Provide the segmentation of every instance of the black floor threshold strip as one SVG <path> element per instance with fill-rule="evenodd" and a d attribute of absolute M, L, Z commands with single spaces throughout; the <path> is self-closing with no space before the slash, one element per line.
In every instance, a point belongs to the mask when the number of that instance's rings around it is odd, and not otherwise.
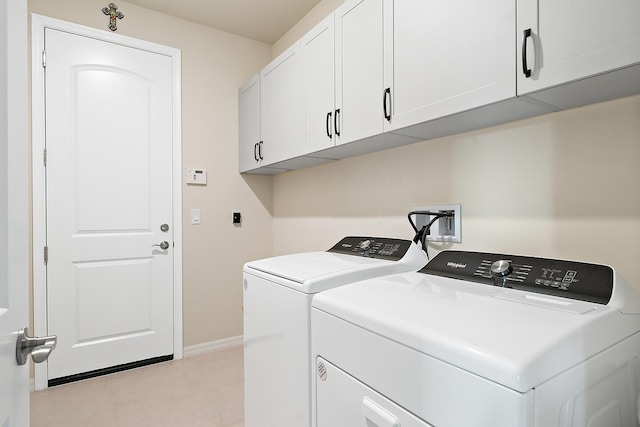
<path fill-rule="evenodd" d="M 58 378 L 52 379 L 48 381 L 48 387 L 52 387 L 78 381 L 96 377 L 114 373 L 128 370 L 162 362 L 173 360 L 173 354 L 169 355 L 161 356 L 148 359 L 105 368 L 83 373 L 76 374 Z"/>

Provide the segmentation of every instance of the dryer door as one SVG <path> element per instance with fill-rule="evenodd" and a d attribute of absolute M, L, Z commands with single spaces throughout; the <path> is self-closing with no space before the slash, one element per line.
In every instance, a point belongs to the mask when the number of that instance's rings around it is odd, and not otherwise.
<path fill-rule="evenodd" d="M 379 427 L 434 427 L 384 397 L 375 391 L 322 358 L 316 358 L 316 427 L 351 427 L 356 426 Z"/>

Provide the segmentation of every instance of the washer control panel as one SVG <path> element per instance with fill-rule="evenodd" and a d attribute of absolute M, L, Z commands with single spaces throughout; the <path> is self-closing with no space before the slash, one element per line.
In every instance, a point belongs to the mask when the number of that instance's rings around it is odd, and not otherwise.
<path fill-rule="evenodd" d="M 349 236 L 344 238 L 327 251 L 358 256 L 398 261 L 403 257 L 411 246 L 412 242 L 408 240 L 386 238 L 372 237 Z"/>
<path fill-rule="evenodd" d="M 502 254 L 455 251 L 443 251 L 431 260 L 420 272 L 435 275 L 540 293 L 602 304 L 608 304 L 613 292 L 613 270 L 607 266 L 570 261 Z"/>

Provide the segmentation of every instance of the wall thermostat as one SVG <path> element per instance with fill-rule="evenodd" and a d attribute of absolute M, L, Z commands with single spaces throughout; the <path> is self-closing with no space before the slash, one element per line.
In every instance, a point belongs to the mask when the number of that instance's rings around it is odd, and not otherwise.
<path fill-rule="evenodd" d="M 205 169 L 200 169 L 192 168 L 187 170 L 187 181 L 186 179 L 187 184 L 206 185 L 207 181 L 207 173 Z"/>

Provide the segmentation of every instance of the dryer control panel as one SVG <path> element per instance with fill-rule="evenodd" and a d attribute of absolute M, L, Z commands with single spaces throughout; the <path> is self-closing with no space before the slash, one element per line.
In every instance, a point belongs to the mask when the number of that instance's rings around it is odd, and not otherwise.
<path fill-rule="evenodd" d="M 411 246 L 412 242 L 408 240 L 373 237 L 349 236 L 344 238 L 327 251 L 344 254 L 396 261 L 400 260 L 407 252 Z"/>
<path fill-rule="evenodd" d="M 613 292 L 614 276 L 613 268 L 607 266 L 570 261 L 503 254 L 456 251 L 443 251 L 431 260 L 420 272 L 424 273 L 516 289 L 603 304 L 607 304 L 610 300 Z"/>

